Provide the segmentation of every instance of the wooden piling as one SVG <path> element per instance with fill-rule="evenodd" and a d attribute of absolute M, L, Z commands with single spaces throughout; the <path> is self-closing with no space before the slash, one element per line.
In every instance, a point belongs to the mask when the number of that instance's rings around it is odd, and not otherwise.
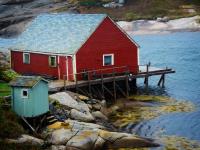
<path fill-rule="evenodd" d="M 115 102 L 117 98 L 116 93 L 116 82 L 114 68 L 113 70 L 113 90 L 114 100 Z"/>
<path fill-rule="evenodd" d="M 90 79 L 90 74 L 91 73 L 87 72 L 88 76 L 88 84 L 89 94 L 90 96 L 88 97 L 92 98 L 92 92 Z"/>
<path fill-rule="evenodd" d="M 105 99 L 104 87 L 104 83 L 103 74 L 101 71 L 101 86 L 102 96 L 102 100 Z"/>
<path fill-rule="evenodd" d="M 64 75 L 64 89 L 66 92 L 66 75 Z"/>
<path fill-rule="evenodd" d="M 148 88 L 148 84 L 149 74 L 149 65 L 147 63 L 146 68 L 146 73 L 144 82 L 146 89 Z"/>
<path fill-rule="evenodd" d="M 78 83 L 77 74 L 75 74 L 75 80 L 76 84 L 75 82 L 76 93 L 78 93 Z"/>
<path fill-rule="evenodd" d="M 127 73 L 126 75 L 125 81 L 126 83 L 125 82 L 126 86 L 126 96 L 128 99 L 129 93 L 129 80 L 128 82 L 129 78 Z"/>

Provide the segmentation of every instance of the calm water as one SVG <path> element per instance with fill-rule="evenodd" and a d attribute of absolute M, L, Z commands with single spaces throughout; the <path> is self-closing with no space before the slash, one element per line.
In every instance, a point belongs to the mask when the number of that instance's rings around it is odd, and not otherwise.
<path fill-rule="evenodd" d="M 187 113 L 174 113 L 162 116 L 149 121 L 144 122 L 135 127 L 129 128 L 134 132 L 140 135 L 150 137 L 155 137 L 159 134 L 163 135 L 170 135 L 183 136 L 191 139 L 200 141 L 200 32 L 187 32 L 183 33 L 177 33 L 162 35 L 146 35 L 134 36 L 135 41 L 141 46 L 140 51 L 140 60 L 141 64 L 145 64 L 150 61 L 153 66 L 163 67 L 167 66 L 172 67 L 176 70 L 176 73 L 174 74 L 167 75 L 166 82 L 166 87 L 163 89 L 157 87 L 156 85 L 159 78 L 151 77 L 151 89 L 150 93 L 155 94 L 159 94 L 168 95 L 179 100 L 188 100 L 194 103 L 197 108 L 195 112 Z M 142 80 L 138 84 L 142 89 Z"/>

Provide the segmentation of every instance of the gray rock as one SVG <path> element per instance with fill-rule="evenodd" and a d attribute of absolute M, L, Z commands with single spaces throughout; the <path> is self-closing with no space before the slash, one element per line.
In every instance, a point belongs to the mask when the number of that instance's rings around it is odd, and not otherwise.
<path fill-rule="evenodd" d="M 138 137 L 131 136 L 127 137 L 124 137 L 116 140 L 115 142 L 111 143 L 109 147 L 114 149 L 121 148 L 135 148 L 150 147 L 156 147 L 160 146 L 159 144 L 155 143 L 151 140 L 150 140 L 143 138 L 139 137 L 141 138 Z"/>
<path fill-rule="evenodd" d="M 102 100 L 100 104 L 101 104 L 102 107 L 106 107 L 106 100 Z"/>
<path fill-rule="evenodd" d="M 101 130 L 99 130 L 99 136 L 106 141 L 108 147 L 112 149 L 125 148 L 134 148 L 151 147 L 157 147 L 160 145 L 156 143 L 155 144 L 153 140 L 145 138 L 134 136 L 136 135 L 126 133 L 112 132 Z"/>
<path fill-rule="evenodd" d="M 70 114 L 72 119 L 75 119 L 81 121 L 90 122 L 94 121 L 94 117 L 92 116 L 90 112 L 87 112 L 83 113 L 79 111 L 75 110 L 77 109 L 72 109 Z"/>
<path fill-rule="evenodd" d="M 120 139 L 124 137 L 134 136 L 131 134 L 117 132 L 111 132 L 103 130 L 99 130 L 99 136 L 106 141 L 112 143 L 118 139 Z"/>
<path fill-rule="evenodd" d="M 74 120 L 65 120 L 66 123 L 70 123 L 68 124 L 75 130 L 93 130 L 104 129 L 106 128 L 102 126 L 97 124 L 91 123 L 81 122 Z"/>
<path fill-rule="evenodd" d="M 108 120 L 108 119 L 103 113 L 99 111 L 94 111 L 96 112 L 92 112 L 92 114 L 95 118 L 99 119 Z"/>
<path fill-rule="evenodd" d="M 93 104 L 92 106 L 94 110 L 99 110 L 97 111 L 101 110 L 102 107 L 100 103 L 95 103 L 97 104 Z"/>
<path fill-rule="evenodd" d="M 48 143 L 51 143 L 57 145 L 65 145 L 68 141 L 70 139 L 79 132 L 77 131 L 79 130 L 71 130 L 62 128 L 57 130 L 56 130 L 52 132 L 51 136 L 47 139 Z"/>
<path fill-rule="evenodd" d="M 82 101 L 76 101 L 72 96 L 65 92 L 60 92 L 49 96 L 50 98 L 55 100 L 59 102 L 59 103 L 72 109 L 76 109 L 77 110 L 86 113 L 84 112 L 88 113 L 90 110 L 87 105 L 88 104 L 86 104 Z"/>
<path fill-rule="evenodd" d="M 41 139 L 36 138 L 32 136 L 23 134 L 24 135 L 20 135 L 22 136 L 15 140 L 11 139 L 9 139 L 6 141 L 9 143 L 19 143 L 17 144 L 29 143 L 31 145 L 39 145 L 40 146 L 44 144 L 44 141 Z"/>
<path fill-rule="evenodd" d="M 103 145 L 104 147 L 105 141 L 105 140 L 100 137 L 98 137 L 96 141 L 93 149 L 96 150 L 102 150 Z"/>
<path fill-rule="evenodd" d="M 98 132 L 89 130 L 85 130 L 83 131 L 79 131 L 79 133 L 67 142 L 66 146 L 70 146 L 82 149 L 83 150 L 90 150 L 94 149 L 93 147 L 98 137 Z"/>
<path fill-rule="evenodd" d="M 66 150 L 66 146 L 62 145 L 52 145 L 50 148 L 50 150 Z"/>

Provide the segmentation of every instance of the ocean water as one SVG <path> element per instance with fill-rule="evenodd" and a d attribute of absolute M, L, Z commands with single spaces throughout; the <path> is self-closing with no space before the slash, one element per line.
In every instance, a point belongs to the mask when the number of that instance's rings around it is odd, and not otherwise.
<path fill-rule="evenodd" d="M 186 100 L 190 101 L 196 106 L 196 110 L 194 112 L 184 113 L 174 113 L 163 115 L 149 121 L 143 122 L 138 126 L 136 131 L 134 126 L 132 131 L 142 136 L 151 137 L 155 137 L 159 134 L 172 136 L 178 136 L 185 137 L 192 140 L 196 140 L 200 141 L 200 32 L 179 32 L 181 33 L 176 33 L 156 35 L 139 35 L 133 37 L 136 42 L 141 46 L 140 51 L 140 64 L 146 64 L 150 61 L 152 66 L 163 67 L 171 67 L 176 70 L 176 73 L 167 75 L 166 80 L 165 88 L 160 88 L 156 85 L 159 79 L 158 77 L 151 77 L 150 88 L 150 94 L 156 94 L 167 95 L 171 97 L 175 98 L 181 101 Z M 143 82 L 141 79 L 138 83 L 139 88 L 143 88 Z"/>

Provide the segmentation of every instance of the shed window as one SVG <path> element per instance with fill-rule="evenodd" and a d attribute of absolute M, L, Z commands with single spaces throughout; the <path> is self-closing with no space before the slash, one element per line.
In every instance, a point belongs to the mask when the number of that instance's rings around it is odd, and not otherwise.
<path fill-rule="evenodd" d="M 56 57 L 57 56 L 49 56 L 49 66 L 54 67 L 56 67 L 57 66 Z"/>
<path fill-rule="evenodd" d="M 103 57 L 103 66 L 115 65 L 114 64 L 114 54 L 104 54 Z"/>
<path fill-rule="evenodd" d="M 30 54 L 28 53 L 23 53 L 23 63 L 26 64 L 30 64 Z"/>
<path fill-rule="evenodd" d="M 21 94 L 22 98 L 28 98 L 28 89 L 22 89 Z"/>

